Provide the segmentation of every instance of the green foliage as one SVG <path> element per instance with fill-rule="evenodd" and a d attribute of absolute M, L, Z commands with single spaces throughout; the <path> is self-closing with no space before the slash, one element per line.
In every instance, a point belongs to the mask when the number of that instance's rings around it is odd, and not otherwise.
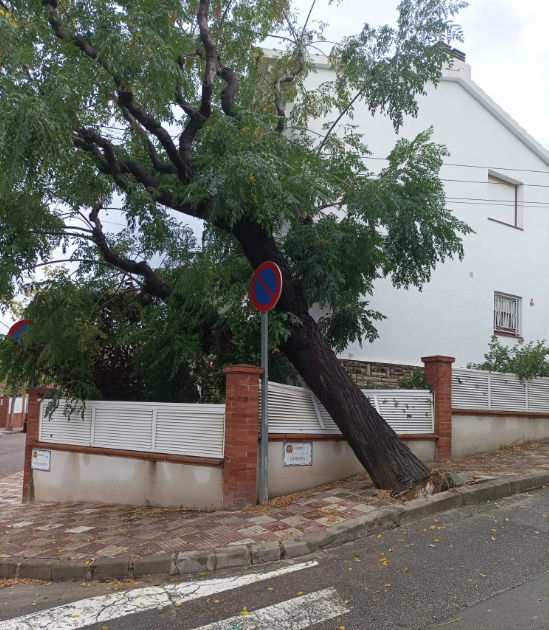
<path fill-rule="evenodd" d="M 483 363 L 468 363 L 467 368 L 496 372 L 516 374 L 522 381 L 533 379 L 539 377 L 549 377 L 549 362 L 548 358 L 549 350 L 545 340 L 526 342 L 522 339 L 510 346 L 502 345 L 498 337 L 493 335 L 489 344 L 489 351 L 485 354 Z"/>
<path fill-rule="evenodd" d="M 399 380 L 399 388 L 404 389 L 432 390 L 432 388 L 427 382 L 424 373 L 423 369 L 415 369 L 409 377 L 404 377 Z"/>
<path fill-rule="evenodd" d="M 368 304 L 376 279 L 388 276 L 396 287 L 423 286 L 439 261 L 464 256 L 461 237 L 472 230 L 448 212 L 439 173 L 447 149 L 433 142 L 430 129 L 411 139 L 400 139 L 388 156 L 389 164 L 375 178 L 363 164 L 368 142 L 352 123 L 356 104 L 389 116 L 397 130 L 406 115 L 417 115 L 417 96 L 423 94 L 427 81 L 436 83 L 449 56 L 447 43 L 462 36 L 452 18 L 466 3 L 452 0 L 402 0 L 397 27 L 364 28 L 333 47 L 329 57 L 334 77 L 313 89 L 304 82 L 315 69 L 313 58 L 325 25 L 301 18 L 290 0 L 214 0 L 209 8 L 208 28 L 221 64 L 235 72 L 239 84 L 231 114 L 224 112 L 221 92 L 228 87 L 220 72 L 214 73 L 210 114 L 197 132 L 189 154 L 192 177 L 174 171 L 173 156 L 155 130 L 164 127 L 178 156 L 180 136 L 202 109 L 206 53 L 197 26 L 198 0 L 123 0 L 119 2 L 4 0 L 0 18 L 0 309 L 5 312 L 21 292 L 32 298 L 24 313 L 32 321 L 23 347 L 0 341 L 0 379 L 56 383 L 55 395 L 80 400 L 101 396 L 168 401 L 186 401 L 223 396 L 223 365 L 236 362 L 259 363 L 259 316 L 249 301 L 248 291 L 253 269 L 241 245 L 241 226 L 256 226 L 283 254 L 291 282 L 306 308 L 321 308 L 320 328 L 335 351 L 377 337 L 376 322 L 384 317 Z M 271 378 L 284 382 L 297 376 L 281 351 L 299 320 L 299 308 L 270 313 Z M 152 275 L 171 289 L 165 297 L 155 294 L 144 275 L 108 261 L 98 247 L 100 241 L 123 261 L 148 262 Z M 260 45 L 272 33 L 288 46 L 276 59 L 266 60 Z M 119 102 L 129 96 L 147 113 L 139 126 Z M 205 223 L 200 244 L 186 221 L 196 215 Z M 71 37 L 61 37 L 47 20 L 52 14 Z M 103 223 L 103 235 L 98 239 L 92 216 L 95 211 Z M 44 263 L 53 264 L 50 276 L 33 271 Z M 82 41 L 93 47 L 94 56 L 83 53 Z M 66 269 L 54 266 L 57 260 L 67 260 Z M 111 223 L 123 224 L 123 230 L 109 230 Z M 276 79 L 293 78 L 275 87 Z"/>
<path fill-rule="evenodd" d="M 388 384 L 384 384 L 380 385 L 375 383 L 371 381 L 367 381 L 366 384 L 361 386 L 361 389 L 376 390 L 391 390 L 395 389 L 395 388 Z"/>

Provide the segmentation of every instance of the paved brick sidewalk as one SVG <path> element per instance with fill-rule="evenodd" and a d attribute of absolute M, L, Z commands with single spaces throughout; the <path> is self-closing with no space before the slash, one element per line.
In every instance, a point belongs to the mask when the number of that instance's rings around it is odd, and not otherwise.
<path fill-rule="evenodd" d="M 1 479 L 0 480 L 0 506 L 8 504 L 20 504 L 21 502 L 23 481 L 23 473 L 22 471 Z M 3 516 L 3 509 L 1 513 Z"/>
<path fill-rule="evenodd" d="M 334 484 L 309 492 L 272 500 L 269 505 L 238 512 L 206 512 L 148 507 L 130 507 L 90 504 L 21 504 L 22 472 L 0 480 L 0 557 L 43 558 L 96 558 L 130 554 L 142 556 L 158 552 L 174 552 L 221 547 L 226 545 L 283 540 L 318 531 L 327 526 L 354 518 L 394 502 L 386 492 L 376 490 L 367 475 L 342 483 Z M 465 471 L 477 481 L 539 468 L 549 468 L 549 441 L 537 445 L 505 450 L 477 457 L 458 460 L 438 466 L 439 470 Z"/>

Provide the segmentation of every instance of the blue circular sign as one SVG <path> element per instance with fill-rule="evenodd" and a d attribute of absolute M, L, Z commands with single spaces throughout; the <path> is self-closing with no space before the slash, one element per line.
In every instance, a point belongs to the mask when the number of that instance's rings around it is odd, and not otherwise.
<path fill-rule="evenodd" d="M 258 267 L 254 274 L 251 285 L 251 298 L 255 308 L 261 312 L 266 312 L 272 309 L 277 303 L 280 297 L 282 286 L 282 277 L 280 269 L 275 263 L 270 262 L 266 262 Z"/>
<path fill-rule="evenodd" d="M 8 335 L 12 340 L 17 342 L 21 342 L 23 338 L 27 331 L 29 323 L 29 320 L 21 320 L 12 326 L 9 330 Z"/>

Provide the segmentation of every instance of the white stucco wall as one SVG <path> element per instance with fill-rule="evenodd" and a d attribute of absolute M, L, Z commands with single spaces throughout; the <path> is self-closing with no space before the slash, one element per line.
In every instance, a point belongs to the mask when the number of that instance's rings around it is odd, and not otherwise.
<path fill-rule="evenodd" d="M 387 320 L 375 323 L 381 337 L 371 344 L 351 344 L 340 356 L 344 358 L 420 365 L 421 356 L 436 354 L 455 356 L 457 365 L 481 361 L 493 330 L 493 294 L 497 291 L 522 297 L 522 334 L 526 340 L 549 338 L 549 159 L 544 159 L 514 133 L 469 91 L 474 85 L 466 82 L 471 67 L 456 61 L 454 68 L 446 71 L 438 89 L 428 85 L 426 97 L 419 97 L 419 114 L 417 118 L 407 117 L 399 136 L 411 139 L 430 126 L 434 126 L 434 141 L 445 145 L 452 154 L 444 160 L 454 164 L 482 166 L 478 168 L 444 165 L 440 175 L 445 181 L 448 208 L 476 231 L 464 239 L 465 255 L 463 262 L 449 261 L 439 265 L 422 291 L 394 289 L 389 279 L 376 281 L 369 307 L 387 315 Z M 489 206 L 483 200 L 496 198 L 496 187 L 488 184 L 488 168 L 530 186 L 519 188 L 519 200 L 525 203 L 522 231 L 490 221 L 488 217 L 503 219 L 508 209 Z M 386 158 L 398 138 L 388 117 L 380 114 L 372 117 L 363 104 L 357 106 L 352 123 L 357 124 L 365 135 L 364 140 L 375 158 Z M 305 80 L 307 88 L 313 88 L 334 77 L 328 69 L 320 67 Z M 378 172 L 387 162 L 365 159 L 372 172 Z M 313 131 L 321 132 L 322 120 L 309 125 Z M 471 198 L 470 204 L 456 203 L 449 199 Z M 545 171 L 539 173 L 497 168 Z M 455 77 L 464 77 L 465 84 L 455 81 Z M 504 344 L 514 342 L 503 338 Z"/>
<path fill-rule="evenodd" d="M 477 416 L 453 414 L 452 419 L 452 454 L 454 458 L 474 455 L 499 449 L 516 442 L 533 441 L 540 439 L 549 438 L 549 418 L 506 417 L 481 415 Z"/>
<path fill-rule="evenodd" d="M 269 444 L 269 497 L 276 497 L 317 487 L 337 480 L 344 479 L 351 476 L 363 474 L 365 471 L 347 443 L 343 441 L 333 441 L 313 442 L 313 451 L 312 466 L 299 466 L 283 467 L 283 442 L 271 442 Z M 431 441 L 406 441 L 407 445 L 423 461 L 431 463 L 434 459 L 435 443 Z"/>
<path fill-rule="evenodd" d="M 423 462 L 427 463 L 431 463 L 435 461 L 436 451 L 436 445 L 435 441 L 421 440 L 406 440 L 406 444 L 415 455 Z"/>
<path fill-rule="evenodd" d="M 165 507 L 180 507 L 202 509 L 222 508 L 222 469 L 203 466 L 149 461 L 51 450 L 51 472 L 32 470 L 31 494 L 37 502 L 65 502 L 69 503 L 88 502 L 130 505 L 149 505 Z"/>

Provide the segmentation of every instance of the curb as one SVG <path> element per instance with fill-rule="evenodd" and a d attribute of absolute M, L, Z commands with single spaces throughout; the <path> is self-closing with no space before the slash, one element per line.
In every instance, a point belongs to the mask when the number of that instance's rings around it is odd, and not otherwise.
<path fill-rule="evenodd" d="M 532 472 L 461 488 L 456 492 L 447 491 L 426 498 L 416 499 L 404 505 L 396 505 L 367 514 L 345 522 L 329 526 L 322 531 L 304 535 L 295 539 L 254 543 L 245 545 L 233 545 L 209 550 L 189 551 L 178 553 L 158 553 L 135 559 L 131 555 L 109 558 L 71 559 L 24 559 L 13 557 L 4 558 L 0 563 L 0 579 L 31 578 L 48 581 L 137 578 L 153 574 L 182 575 L 238 567 L 243 567 L 305 556 L 317 551 L 338 546 L 380 532 L 390 530 L 456 508 L 469 506 L 493 499 L 508 496 L 549 485 L 549 471 Z"/>

